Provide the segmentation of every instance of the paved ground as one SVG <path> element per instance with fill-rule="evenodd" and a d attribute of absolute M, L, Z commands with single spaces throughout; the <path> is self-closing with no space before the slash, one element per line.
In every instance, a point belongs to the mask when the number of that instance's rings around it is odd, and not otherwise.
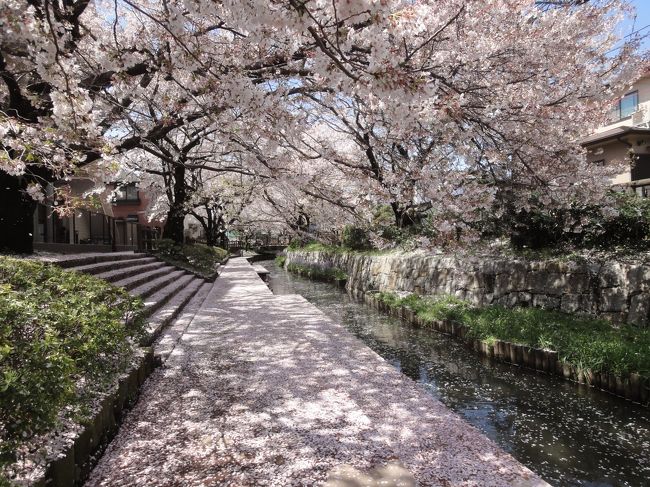
<path fill-rule="evenodd" d="M 244 259 L 231 259 L 166 363 L 147 381 L 141 398 L 88 481 L 88 486 L 203 486 L 214 485 L 253 486 L 317 485 L 326 482 L 333 486 L 380 485 L 475 486 L 539 486 L 546 485 L 522 465 L 408 379 L 300 296 L 274 296 Z M 394 480 L 380 484 L 380 478 Z"/>

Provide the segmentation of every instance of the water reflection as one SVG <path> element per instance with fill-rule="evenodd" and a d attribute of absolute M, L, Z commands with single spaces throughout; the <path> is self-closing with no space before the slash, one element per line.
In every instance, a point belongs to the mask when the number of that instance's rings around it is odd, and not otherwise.
<path fill-rule="evenodd" d="M 329 284 L 311 281 L 287 273 L 269 261 L 260 263 L 271 270 L 270 285 L 275 294 L 300 294 L 313 303 L 336 321 L 343 323 L 349 330 L 404 374 L 421 383 L 436 398 L 458 413 L 526 465 L 555 486 L 650 486 L 650 410 L 583 386 L 578 387 L 563 380 L 492 362 L 475 354 L 444 335 L 412 327 L 352 299 L 343 291 Z"/>

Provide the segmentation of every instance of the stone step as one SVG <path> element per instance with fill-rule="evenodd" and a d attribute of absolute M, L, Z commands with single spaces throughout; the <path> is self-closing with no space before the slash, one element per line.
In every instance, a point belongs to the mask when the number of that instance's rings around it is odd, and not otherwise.
<path fill-rule="evenodd" d="M 196 279 L 193 275 L 181 272 L 180 276 L 176 276 L 171 279 L 168 284 L 152 293 L 148 293 L 144 298 L 144 317 L 151 317 L 155 312 L 163 306 L 193 280 Z"/>
<path fill-rule="evenodd" d="M 204 282 L 178 315 L 172 322 L 171 326 L 165 329 L 153 346 L 157 363 L 163 364 L 171 354 L 175 347 L 205 301 L 210 291 L 214 287 L 214 282 Z M 157 314 L 166 308 L 162 308 Z"/>
<path fill-rule="evenodd" d="M 169 299 L 165 304 L 152 314 L 148 320 L 145 338 L 140 344 L 148 346 L 174 321 L 173 327 L 177 330 L 180 328 L 185 329 L 207 295 L 207 291 L 201 295 L 198 294 L 205 284 L 205 280 L 194 277 L 191 281 Z M 189 305 L 192 300 L 193 302 L 191 308 Z M 182 316 L 182 320 L 176 319 Z M 212 288 L 211 284 L 207 287 Z"/>
<path fill-rule="evenodd" d="M 96 277 L 100 278 L 112 283 L 134 276 L 154 270 L 166 267 L 166 263 L 156 261 L 142 265 L 107 271 L 96 275 Z"/>
<path fill-rule="evenodd" d="M 160 290 L 176 280 L 187 275 L 186 271 L 174 268 L 171 268 L 169 272 L 131 289 L 128 292 L 133 296 L 138 296 L 144 299 Z"/>
<path fill-rule="evenodd" d="M 155 279 L 175 271 L 179 269 L 172 266 L 161 263 L 161 266 L 149 271 L 137 273 L 131 276 L 123 277 L 116 281 L 112 281 L 113 285 L 124 288 L 127 290 L 131 290 L 141 285 L 152 281 Z"/>
<path fill-rule="evenodd" d="M 69 269 L 79 272 L 95 275 L 110 271 L 148 264 L 158 261 L 155 257 L 142 257 L 144 258 L 140 258 L 112 261 L 106 261 L 79 266 L 75 266 Z"/>
<path fill-rule="evenodd" d="M 128 260 L 148 257 L 148 255 L 143 253 L 136 253 L 132 251 L 125 252 L 109 252 L 101 253 L 79 254 L 73 254 L 58 256 L 52 260 L 44 259 L 64 268 L 68 268 L 82 266 L 102 262 Z"/>

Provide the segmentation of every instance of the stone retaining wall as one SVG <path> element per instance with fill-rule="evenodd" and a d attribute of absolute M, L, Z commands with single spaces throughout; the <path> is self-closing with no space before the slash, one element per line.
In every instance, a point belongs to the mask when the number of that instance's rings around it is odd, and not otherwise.
<path fill-rule="evenodd" d="M 407 254 L 365 255 L 324 252 L 288 251 L 287 264 L 292 263 L 324 269 L 339 268 L 348 274 L 347 289 L 359 292 L 378 291 L 418 293 L 424 295 L 453 295 L 477 305 L 500 304 L 506 306 L 532 306 L 605 317 L 615 322 L 626 321 L 646 328 L 650 320 L 650 265 L 627 264 L 618 262 L 581 262 L 552 260 L 538 261 L 499 257 L 465 257 L 435 256 L 413 253 Z"/>

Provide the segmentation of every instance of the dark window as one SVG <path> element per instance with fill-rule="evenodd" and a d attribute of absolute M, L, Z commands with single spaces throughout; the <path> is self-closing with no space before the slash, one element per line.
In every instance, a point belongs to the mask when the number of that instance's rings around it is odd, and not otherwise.
<path fill-rule="evenodd" d="M 631 180 L 634 181 L 645 179 L 650 179 L 650 155 L 645 154 L 641 154 L 635 156 L 631 170 Z"/>
<path fill-rule="evenodd" d="M 127 222 L 138 222 L 139 220 L 139 216 L 136 214 L 129 214 L 126 219 Z"/>
<path fill-rule="evenodd" d="M 619 119 L 621 119 L 629 117 L 638 110 L 638 91 L 634 91 L 626 95 L 619 100 L 617 110 L 618 108 L 618 113 Z"/>
<path fill-rule="evenodd" d="M 123 186 L 118 187 L 116 191 L 116 202 L 121 202 L 132 201 L 136 202 L 139 201 L 139 197 L 138 190 L 134 183 Z"/>

